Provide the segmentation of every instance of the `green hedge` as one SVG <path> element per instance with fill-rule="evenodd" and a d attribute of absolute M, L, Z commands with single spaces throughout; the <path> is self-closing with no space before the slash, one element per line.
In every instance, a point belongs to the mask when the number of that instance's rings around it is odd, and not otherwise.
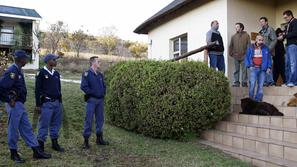
<path fill-rule="evenodd" d="M 106 72 L 105 76 L 107 88 L 106 103 L 106 112 L 108 120 L 111 124 L 152 137 L 161 138 L 181 139 L 189 134 L 195 133 L 199 135 L 200 132 L 213 126 L 217 121 L 221 120 L 230 109 L 231 97 L 228 80 L 221 72 L 217 72 L 202 63 L 196 62 L 183 62 L 179 63 L 175 62 L 138 61 L 136 62 L 123 62 L 116 65 Z"/>

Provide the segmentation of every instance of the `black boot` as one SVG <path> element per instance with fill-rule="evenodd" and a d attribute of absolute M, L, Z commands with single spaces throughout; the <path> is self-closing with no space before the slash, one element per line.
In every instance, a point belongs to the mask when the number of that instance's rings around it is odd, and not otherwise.
<path fill-rule="evenodd" d="M 44 152 L 44 142 L 40 140 L 38 140 L 39 146 L 41 151 Z"/>
<path fill-rule="evenodd" d="M 64 148 L 63 148 L 58 144 L 58 140 L 56 139 L 52 139 L 52 148 L 57 151 L 60 152 L 64 152 Z"/>
<path fill-rule="evenodd" d="M 38 159 L 47 159 L 51 158 L 51 154 L 46 153 L 42 152 L 39 146 L 35 147 L 32 147 L 33 153 L 33 158 Z"/>
<path fill-rule="evenodd" d="M 109 145 L 109 142 L 104 140 L 103 139 L 103 133 L 102 132 L 98 134 L 97 135 L 96 144 L 99 145 Z"/>
<path fill-rule="evenodd" d="M 23 163 L 26 161 L 22 159 L 17 152 L 17 150 L 15 149 L 10 149 L 11 153 L 11 159 L 17 163 Z"/>
<path fill-rule="evenodd" d="M 82 147 L 84 148 L 82 149 L 89 149 L 90 148 L 89 143 L 89 138 L 88 137 L 84 137 L 84 142 Z"/>

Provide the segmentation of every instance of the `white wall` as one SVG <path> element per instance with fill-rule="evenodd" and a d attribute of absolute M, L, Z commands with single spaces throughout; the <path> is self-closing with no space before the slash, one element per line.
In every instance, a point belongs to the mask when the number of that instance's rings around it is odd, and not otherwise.
<path fill-rule="evenodd" d="M 210 25 L 211 21 L 215 20 L 219 20 L 220 27 L 219 31 L 221 32 L 224 42 L 227 40 L 227 4 L 226 0 L 215 0 L 208 3 L 172 20 L 152 30 L 148 34 L 149 44 L 152 40 L 152 45 L 148 48 L 149 55 L 149 59 L 163 60 L 167 60 L 171 58 L 170 55 L 170 39 L 179 35 L 187 33 L 188 35 L 188 51 L 194 50 L 201 46 L 206 45 L 206 32 L 210 29 Z M 190 59 L 198 60 L 197 59 L 203 60 L 204 56 L 203 52 L 196 54 L 191 56 Z"/>

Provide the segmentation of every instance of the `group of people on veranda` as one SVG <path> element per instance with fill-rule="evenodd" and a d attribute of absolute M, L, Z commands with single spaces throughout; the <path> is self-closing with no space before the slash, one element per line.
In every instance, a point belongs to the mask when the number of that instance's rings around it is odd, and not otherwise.
<path fill-rule="evenodd" d="M 249 34 L 244 29 L 244 24 L 239 22 L 235 24 L 236 33 L 231 38 L 229 46 L 229 54 L 233 59 L 234 63 L 233 82 L 233 87 L 249 87 L 249 97 L 257 101 L 262 101 L 263 95 L 263 86 L 275 86 L 280 76 L 285 84 L 289 87 L 297 86 L 297 19 L 295 19 L 291 10 L 287 10 L 283 12 L 283 17 L 287 24 L 284 30 L 277 28 L 276 31 L 269 25 L 267 17 L 260 17 L 259 21 L 261 28 L 257 35 L 254 43 L 252 43 Z M 219 24 L 217 20 L 211 22 L 211 30 L 206 33 L 206 40 L 207 44 L 214 42 L 218 43 L 215 46 L 208 49 L 208 53 L 210 61 L 210 67 L 225 72 L 225 65 L 223 53 L 224 53 L 224 46 L 222 38 L 218 30 Z M 255 95 L 254 91 L 257 84 L 257 90 Z M 286 49 L 284 45 L 284 39 L 286 42 Z"/>

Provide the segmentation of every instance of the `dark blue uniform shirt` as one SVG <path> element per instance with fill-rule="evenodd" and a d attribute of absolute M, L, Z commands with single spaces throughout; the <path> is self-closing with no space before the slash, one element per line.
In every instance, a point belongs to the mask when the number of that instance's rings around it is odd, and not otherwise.
<path fill-rule="evenodd" d="M 42 102 L 41 101 L 41 97 L 52 100 L 60 100 L 61 102 L 61 89 L 60 74 L 56 71 L 52 74 L 44 68 L 42 68 L 36 76 L 35 87 L 35 92 L 36 106 L 40 107 Z"/>
<path fill-rule="evenodd" d="M 99 99 L 104 97 L 106 91 L 106 87 L 104 81 L 103 74 L 97 71 L 96 74 L 90 67 L 90 69 L 82 74 L 81 87 L 81 89 L 83 92 L 91 97 L 97 98 Z"/>
<path fill-rule="evenodd" d="M 0 79 L 0 92 L 1 100 L 6 102 L 10 102 L 11 98 L 15 98 L 15 101 L 19 101 L 20 102 L 25 103 L 26 99 L 27 91 L 23 73 L 21 69 L 15 64 L 14 64 L 9 67 Z M 16 95 L 16 97 L 15 97 L 11 95 Z"/>

